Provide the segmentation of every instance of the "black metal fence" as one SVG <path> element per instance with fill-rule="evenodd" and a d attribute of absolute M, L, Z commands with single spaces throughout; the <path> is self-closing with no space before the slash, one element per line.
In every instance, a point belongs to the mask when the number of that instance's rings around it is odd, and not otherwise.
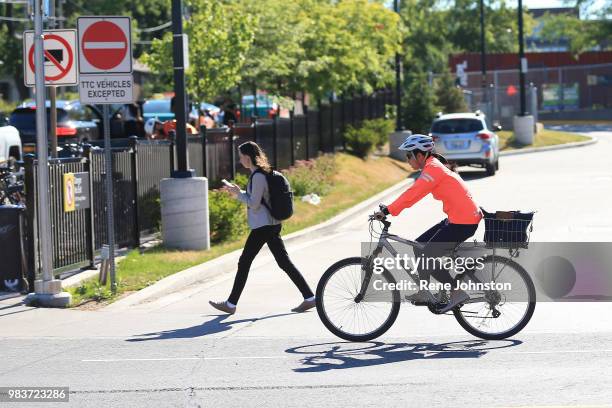
<path fill-rule="evenodd" d="M 347 125 L 354 125 L 365 119 L 384 118 L 385 105 L 393 103 L 391 91 L 381 91 L 372 95 L 317 104 L 316 108 L 304 107 L 304 113 L 286 118 L 276 117 L 272 119 L 252 118 L 250 123 L 238 123 L 231 127 L 207 129 L 201 128 L 200 136 L 190 136 L 187 143 L 189 166 L 199 176 L 207 177 L 212 188 L 219 186 L 221 178 L 232 179 L 241 169 L 236 156 L 236 146 L 248 140 L 256 141 L 267 153 L 273 166 L 280 169 L 290 167 L 298 160 L 305 160 L 316 157 L 320 152 L 334 152 L 343 148 L 343 131 Z M 57 272 L 70 268 L 94 265 L 95 258 L 107 238 L 105 183 L 106 172 L 103 147 L 85 146 L 83 158 L 55 159 L 49 160 L 51 216 L 53 255 L 53 268 Z M 113 139 L 112 144 L 115 228 L 115 241 L 119 247 L 138 247 L 141 237 L 158 229 L 160 220 L 159 188 L 161 180 L 170 176 L 175 167 L 176 146 L 170 141 L 146 141 L 134 137 L 127 139 Z M 25 160 L 29 272 L 39 271 L 38 260 L 36 177 L 36 161 L 30 157 Z M 90 205 L 88 209 L 65 212 L 63 205 L 63 176 L 68 173 L 88 173 Z"/>

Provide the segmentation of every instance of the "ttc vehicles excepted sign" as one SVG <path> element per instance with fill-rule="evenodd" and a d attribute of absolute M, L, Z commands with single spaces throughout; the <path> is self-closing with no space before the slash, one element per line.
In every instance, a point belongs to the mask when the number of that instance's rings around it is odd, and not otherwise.
<path fill-rule="evenodd" d="M 80 69 L 79 89 L 80 101 L 84 103 L 98 104 L 129 103 L 133 101 L 132 53 L 131 44 L 130 17 L 93 16 L 91 17 L 80 17 L 77 22 L 78 30 L 78 41 Z"/>

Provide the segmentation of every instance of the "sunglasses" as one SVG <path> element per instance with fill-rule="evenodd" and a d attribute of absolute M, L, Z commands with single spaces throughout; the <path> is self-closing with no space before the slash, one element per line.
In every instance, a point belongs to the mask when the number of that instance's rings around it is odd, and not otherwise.
<path fill-rule="evenodd" d="M 407 152 L 406 155 L 407 159 L 412 160 L 416 160 L 416 158 L 413 152 Z"/>

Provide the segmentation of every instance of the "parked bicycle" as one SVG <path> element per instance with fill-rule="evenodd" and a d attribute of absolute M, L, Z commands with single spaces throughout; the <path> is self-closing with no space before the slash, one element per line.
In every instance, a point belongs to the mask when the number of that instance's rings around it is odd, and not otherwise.
<path fill-rule="evenodd" d="M 22 181 L 18 181 L 18 176 L 9 169 L 0 168 L 0 205 L 16 205 L 25 204 L 24 186 Z"/>
<path fill-rule="evenodd" d="M 534 312 L 536 300 L 535 286 L 527 271 L 512 258 L 518 256 L 520 248 L 526 248 L 531 230 L 533 213 L 498 212 L 489 214 L 485 212 L 485 243 L 461 243 L 455 247 L 449 257 L 453 260 L 472 251 L 487 252 L 482 261 L 483 268 L 469 268 L 456 276 L 456 280 L 478 284 L 490 283 L 491 289 L 469 291 L 470 298 L 451 310 L 458 323 L 468 332 L 481 339 L 494 340 L 505 339 L 518 333 L 527 325 Z M 369 341 L 382 335 L 392 326 L 398 315 L 402 300 L 399 289 L 375 290 L 381 287 L 393 288 L 397 281 L 393 274 L 386 269 L 381 273 L 375 273 L 375 260 L 386 249 L 392 258 L 400 255 L 391 242 L 404 244 L 417 251 L 422 250 L 425 244 L 402 238 L 388 232 L 391 224 L 386 217 L 377 220 L 372 214 L 369 218 L 371 242 L 378 234 L 378 243 L 370 255 L 365 257 L 353 257 L 340 260 L 327 269 L 319 281 L 316 293 L 317 311 L 325 327 L 338 337 L 351 341 Z M 426 307 L 434 314 L 446 314 L 439 311 L 448 303 L 449 291 L 441 290 L 434 293 L 430 291 L 433 301 L 413 304 Z M 417 286 L 419 281 L 419 274 L 414 268 L 401 268 Z M 509 257 L 499 255 L 500 248 L 508 249 Z M 378 221 L 384 226 L 378 233 L 373 226 Z M 510 283 L 510 291 L 498 288 Z M 383 281 L 374 285 L 375 280 Z"/>

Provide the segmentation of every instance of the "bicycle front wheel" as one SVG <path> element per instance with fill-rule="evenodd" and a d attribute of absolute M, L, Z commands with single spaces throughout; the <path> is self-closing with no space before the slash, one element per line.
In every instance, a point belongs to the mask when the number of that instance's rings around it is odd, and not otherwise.
<path fill-rule="evenodd" d="M 360 257 L 353 257 L 339 261 L 330 267 L 322 276 L 318 284 L 316 294 L 317 311 L 321 320 L 327 329 L 335 335 L 345 340 L 359 342 L 368 341 L 378 337 L 384 333 L 392 326 L 398 315 L 400 307 L 400 295 L 398 290 L 375 290 L 396 282 L 393 276 L 386 270 L 381 274 L 374 274 L 364 270 L 365 259 Z M 366 276 L 371 276 L 371 281 L 362 297 L 359 296 Z M 375 285 L 371 284 L 376 280 L 380 281 Z"/>
<path fill-rule="evenodd" d="M 496 256 L 485 258 L 482 269 L 471 273 L 470 283 L 481 283 L 490 284 L 493 288 L 481 290 L 477 289 L 466 290 L 471 299 L 462 306 L 453 310 L 454 315 L 459 324 L 468 332 L 477 337 L 488 340 L 499 340 L 507 338 L 516 334 L 526 326 L 534 313 L 536 300 L 536 291 L 532 280 L 522 266 L 508 258 Z"/>

